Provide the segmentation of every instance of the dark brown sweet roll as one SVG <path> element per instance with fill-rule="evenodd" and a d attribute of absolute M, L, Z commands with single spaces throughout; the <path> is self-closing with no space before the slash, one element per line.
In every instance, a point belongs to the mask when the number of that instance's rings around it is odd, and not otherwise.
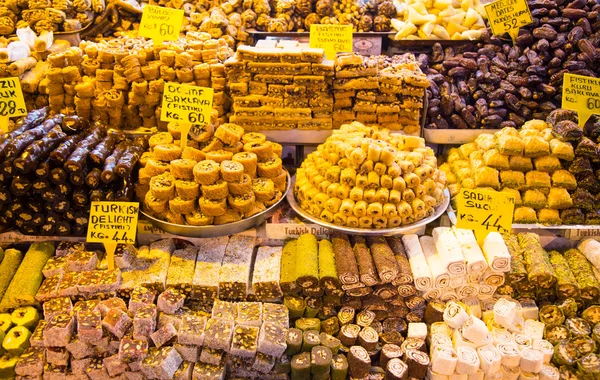
<path fill-rule="evenodd" d="M 412 273 L 405 249 L 400 237 L 395 236 L 393 237 L 387 237 L 386 240 L 393 252 L 399 268 L 399 272 L 397 278 L 391 282 L 395 285 L 413 284 L 413 278 Z"/>
<path fill-rule="evenodd" d="M 418 350 L 424 352 L 426 352 L 426 344 L 425 340 L 419 338 L 409 337 L 411 338 L 408 338 L 402 343 L 401 347 L 404 353 L 405 352 L 409 350 Z"/>
<path fill-rule="evenodd" d="M 352 237 L 353 245 L 354 243 L 353 250 L 356 261 L 358 265 L 360 282 L 368 286 L 373 286 L 380 283 L 373 259 L 364 237 L 356 235 Z"/>
<path fill-rule="evenodd" d="M 117 189 L 116 196 L 116 201 L 128 202 L 132 201 L 135 191 L 135 186 L 130 176 L 122 180 L 122 185 L 118 191 Z"/>
<path fill-rule="evenodd" d="M 390 283 L 398 277 L 399 271 L 399 266 L 389 245 L 384 237 L 369 237 L 367 239 L 371 252 L 380 280 L 384 283 Z"/>
<path fill-rule="evenodd" d="M 53 184 L 57 185 L 66 183 L 68 180 L 68 174 L 66 170 L 60 167 L 58 167 L 51 170 L 49 179 Z"/>
<path fill-rule="evenodd" d="M 364 348 L 368 351 L 371 352 L 377 349 L 378 344 L 379 340 L 379 335 L 375 329 L 369 326 L 362 329 L 358 336 L 358 343 Z"/>
<path fill-rule="evenodd" d="M 78 143 L 85 137 L 85 132 L 84 132 L 67 137 L 56 149 L 50 153 L 50 159 L 57 164 L 62 165 L 65 163 L 71 154 L 76 148 Z"/>
<path fill-rule="evenodd" d="M 102 170 L 98 168 L 93 168 L 92 170 L 88 172 L 85 178 L 85 184 L 91 188 L 96 189 L 102 182 L 101 183 L 101 178 Z"/>
<path fill-rule="evenodd" d="M 5 149 L 5 157 L 8 159 L 13 159 L 17 157 L 31 144 L 37 140 L 41 139 L 45 135 L 56 126 L 62 122 L 62 116 L 59 115 L 45 121 L 40 125 L 24 132 L 9 142 Z"/>
<path fill-rule="evenodd" d="M 10 204 L 12 200 L 12 196 L 8 188 L 4 187 L 5 186 L 0 186 L 0 204 Z"/>
<path fill-rule="evenodd" d="M 407 380 L 409 371 L 408 365 L 398 358 L 393 358 L 387 362 L 385 367 L 381 366 L 385 369 L 385 378 L 391 380 Z"/>
<path fill-rule="evenodd" d="M 90 192 L 90 200 L 91 202 L 104 201 L 106 198 L 106 188 L 102 187 L 104 188 L 95 189 Z"/>
<path fill-rule="evenodd" d="M 361 379 L 367 377 L 369 373 L 371 366 L 371 359 L 367 350 L 360 346 L 352 346 L 348 353 L 348 357 L 349 375 L 353 378 Z"/>
<path fill-rule="evenodd" d="M 62 213 L 68 210 L 71 206 L 71 202 L 68 200 L 64 198 L 60 198 L 54 201 L 53 204 L 53 210 L 59 213 Z"/>
<path fill-rule="evenodd" d="M 19 136 L 23 133 L 31 129 L 36 127 L 44 121 L 46 117 L 48 112 L 48 108 L 46 107 L 40 109 L 31 111 L 23 118 L 18 120 L 16 127 L 12 132 L 3 133 L 0 137 L 0 157 L 4 156 L 6 147 L 8 146 L 11 141 Z"/>
<path fill-rule="evenodd" d="M 342 326 L 339 333 L 337 337 L 341 342 L 345 346 L 349 347 L 355 344 L 359 333 L 361 329 L 360 326 L 353 324 L 347 324 Z"/>
<path fill-rule="evenodd" d="M 38 161 L 46 158 L 50 152 L 64 140 L 68 136 L 62 130 L 60 126 L 56 126 L 45 135 L 28 146 L 19 157 L 15 159 L 13 164 L 17 170 L 22 173 L 27 173 L 34 169 Z"/>
<path fill-rule="evenodd" d="M 10 189 L 13 194 L 17 196 L 22 196 L 26 194 L 32 186 L 33 182 L 28 176 L 24 175 L 17 175 L 12 178 Z"/>
<path fill-rule="evenodd" d="M 88 192 L 83 186 L 78 186 L 73 190 L 72 197 L 73 202 L 76 206 L 80 206 L 81 207 L 87 205 L 89 201 L 89 197 Z M 64 210 L 65 213 L 69 210 Z"/>
<path fill-rule="evenodd" d="M 418 379 L 422 379 L 425 378 L 430 361 L 428 354 L 422 351 L 413 349 L 407 349 L 404 354 L 404 361 L 408 367 L 408 373 L 410 377 L 414 377 Z"/>
<path fill-rule="evenodd" d="M 2 173 L 3 178 L 3 182 L 10 180 L 15 174 L 15 169 L 13 165 L 13 160 L 8 159 L 6 160 L 0 164 L 0 169 Z"/>
<path fill-rule="evenodd" d="M 71 224 L 66 220 L 60 220 L 55 226 L 55 231 L 57 235 L 62 236 L 67 236 L 71 234 Z"/>
<path fill-rule="evenodd" d="M 132 143 L 123 154 L 120 158 L 114 170 L 117 175 L 123 178 L 130 176 L 135 166 L 139 160 L 141 156 L 148 147 L 148 140 L 144 137 L 137 137 Z"/>
<path fill-rule="evenodd" d="M 405 300 L 406 304 L 407 307 L 412 311 L 418 309 L 424 309 L 426 305 L 426 301 L 423 297 L 415 295 Z"/>
<path fill-rule="evenodd" d="M 106 132 L 105 126 L 97 125 L 90 130 L 89 134 L 80 141 L 65 163 L 64 166 L 69 173 L 73 173 L 81 170 L 86 165 L 86 161 L 90 152 L 97 144 L 101 142 Z"/>
<path fill-rule="evenodd" d="M 399 345 L 392 344 L 383 344 L 380 354 L 380 365 L 382 368 L 386 368 L 388 362 L 392 359 L 401 357 L 403 353 Z"/>
<path fill-rule="evenodd" d="M 84 167 L 83 169 L 70 174 L 69 179 L 70 183 L 71 183 L 76 186 L 80 186 L 84 184 L 88 171 L 87 167 Z"/>
<path fill-rule="evenodd" d="M 105 159 L 103 170 L 101 174 L 101 179 L 105 184 L 111 182 L 115 179 L 116 175 L 114 171 L 121 157 L 131 144 L 131 141 L 125 140 L 118 144 L 110 155 Z"/>
<path fill-rule="evenodd" d="M 108 133 L 99 144 L 95 146 L 93 150 L 90 153 L 90 159 L 95 165 L 99 165 L 103 164 L 106 159 L 113 151 L 118 142 L 119 142 L 123 139 L 123 135 L 115 131 L 109 131 Z"/>
<path fill-rule="evenodd" d="M 336 260 L 336 267 L 340 281 L 344 285 L 348 285 L 357 284 L 359 281 L 359 272 L 353 250 L 347 235 L 342 233 L 334 232 L 331 239 Z"/>
<path fill-rule="evenodd" d="M 47 158 L 38 164 L 34 172 L 37 178 L 43 179 L 47 178 L 50 174 L 51 166 L 50 158 L 48 156 Z"/>

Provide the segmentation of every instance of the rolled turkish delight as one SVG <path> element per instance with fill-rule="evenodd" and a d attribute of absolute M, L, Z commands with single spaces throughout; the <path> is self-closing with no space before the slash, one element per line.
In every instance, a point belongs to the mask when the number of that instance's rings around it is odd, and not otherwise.
<path fill-rule="evenodd" d="M 360 277 L 360 282 L 368 286 L 374 286 L 380 282 L 373 258 L 373 257 L 364 237 L 360 236 L 353 236 L 353 240 L 354 244 L 353 249 L 354 255 L 358 266 Z"/>
<path fill-rule="evenodd" d="M 332 241 L 335 258 L 336 267 L 339 279 L 343 285 L 351 285 L 359 282 L 359 271 L 349 239 L 345 234 L 338 234 L 334 233 L 331 240 Z"/>
<path fill-rule="evenodd" d="M 66 347 L 73 335 L 75 326 L 74 318 L 70 315 L 61 313 L 53 316 L 48 322 L 44 328 L 44 345 L 47 347 Z"/>
<path fill-rule="evenodd" d="M 171 288 L 162 292 L 158 297 L 157 304 L 157 308 L 159 312 L 163 312 L 169 314 L 174 314 L 183 306 L 185 299 L 185 295 L 178 290 Z"/>
<path fill-rule="evenodd" d="M 210 302 L 218 296 L 219 284 L 219 274 L 222 262 L 229 239 L 228 237 L 220 237 L 216 238 L 204 238 L 197 244 L 198 252 L 194 275 L 192 283 L 192 292 L 191 299 L 203 302 Z"/>
<path fill-rule="evenodd" d="M 300 288 L 296 282 L 297 278 L 296 266 L 297 246 L 297 239 L 293 239 L 285 242 L 282 251 L 280 275 L 280 286 L 283 293 L 287 295 L 291 294 L 295 294 L 299 292 Z"/>
<path fill-rule="evenodd" d="M 258 300 L 266 300 L 278 298 L 284 295 L 280 286 L 280 275 L 281 267 L 282 247 L 265 247 L 263 246 L 258 248 L 254 266 L 254 270 L 252 278 L 252 289 Z"/>
<path fill-rule="evenodd" d="M 371 359 L 366 349 L 360 346 L 353 346 L 349 348 L 348 359 L 348 363 L 349 375 L 354 378 L 363 378 L 368 376 L 371 365 Z"/>
<path fill-rule="evenodd" d="M 331 380 L 344 380 L 347 378 L 348 368 L 348 362 L 345 355 L 339 354 L 333 357 L 331 364 Z"/>
<path fill-rule="evenodd" d="M 318 345 L 320 345 L 320 339 L 318 330 L 309 330 L 303 332 L 302 352 L 309 352 L 313 349 L 312 348 Z"/>
<path fill-rule="evenodd" d="M 556 282 L 556 274 L 550 262 L 548 255 L 541 245 L 538 236 L 532 233 L 522 233 L 518 235 L 520 245 L 523 250 L 525 264 L 528 274 L 528 279 L 530 283 L 538 287 L 548 289 L 553 287 Z"/>
<path fill-rule="evenodd" d="M 251 264 L 255 243 L 255 238 L 241 235 L 233 235 L 230 239 L 223 260 L 219 276 L 219 298 L 229 300 L 244 300 L 247 296 L 250 284 L 251 268 Z"/>
<path fill-rule="evenodd" d="M 301 330 L 294 328 L 290 328 L 285 335 L 286 345 L 287 347 L 285 351 L 286 355 L 292 356 L 300 352 L 301 352 L 303 339 L 303 333 Z"/>
<path fill-rule="evenodd" d="M 175 288 L 187 296 L 191 295 L 193 279 L 195 272 L 195 267 L 198 250 L 196 247 L 187 247 L 187 248 L 176 250 L 172 254 L 168 271 L 166 286 Z"/>
<path fill-rule="evenodd" d="M 576 249 L 571 249 L 564 253 L 564 256 L 577 281 L 581 296 L 585 300 L 591 301 L 597 299 L 600 294 L 600 285 L 593 272 L 592 266 L 581 252 Z"/>
<path fill-rule="evenodd" d="M 305 379 L 310 379 L 311 375 L 310 368 L 311 370 L 310 361 L 311 357 L 309 352 L 303 352 L 294 356 L 291 361 L 291 374 L 292 378 Z"/>
<path fill-rule="evenodd" d="M 303 289 L 315 287 L 319 284 L 318 251 L 318 244 L 316 236 L 309 234 L 302 234 L 297 241 L 297 249 L 296 262 L 297 284 Z"/>

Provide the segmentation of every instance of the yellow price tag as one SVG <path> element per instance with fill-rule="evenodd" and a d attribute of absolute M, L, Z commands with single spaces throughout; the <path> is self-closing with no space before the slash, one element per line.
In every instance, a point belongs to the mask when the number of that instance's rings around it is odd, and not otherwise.
<path fill-rule="evenodd" d="M 508 33 L 514 42 L 518 36 L 520 28 L 534 22 L 528 5 L 526 0 L 497 0 L 484 6 L 487 14 L 489 23 L 493 34 L 498 36 L 503 34 Z"/>
<path fill-rule="evenodd" d="M 577 111 L 578 115 L 578 124 L 582 128 L 592 114 L 600 114 L 600 79 L 591 77 L 572 74 L 568 73 L 564 75 L 563 80 L 562 107 L 570 110 Z"/>
<path fill-rule="evenodd" d="M 143 10 L 142 17 L 139 28 L 139 35 L 145 37 L 153 39 L 157 45 L 163 41 L 171 41 L 178 40 L 183 21 L 184 14 L 184 10 L 173 9 L 163 7 L 146 5 Z"/>
<path fill-rule="evenodd" d="M 482 241 L 489 232 L 509 233 L 512 229 L 512 225 L 515 201 L 514 196 L 499 192 L 486 190 L 470 189 L 462 189 L 457 199 L 457 227 L 474 230 L 478 241 Z"/>
<path fill-rule="evenodd" d="M 139 209 L 139 203 L 135 202 L 92 202 L 91 207 L 86 242 L 103 243 L 108 256 L 108 263 L 109 269 L 114 269 L 114 254 L 118 244 L 135 244 L 137 231 L 137 225 Z"/>
<path fill-rule="evenodd" d="M 15 77 L 9 77 L 0 79 L 0 131 L 4 132 L 8 132 L 9 118 L 12 117 L 23 116 L 27 114 L 25 103 L 21 87 L 19 78 Z"/>
<path fill-rule="evenodd" d="M 333 60 L 338 52 L 353 52 L 353 31 L 351 25 L 334 25 L 312 24 L 310 28 L 310 38 L 309 42 L 311 48 L 320 48 L 324 49 L 327 59 Z"/>

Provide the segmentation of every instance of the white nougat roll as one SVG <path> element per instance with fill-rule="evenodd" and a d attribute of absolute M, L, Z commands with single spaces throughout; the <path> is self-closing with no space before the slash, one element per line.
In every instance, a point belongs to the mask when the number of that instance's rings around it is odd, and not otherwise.
<path fill-rule="evenodd" d="M 460 298 L 454 289 L 450 288 L 446 288 L 446 289 L 442 291 L 442 293 L 440 297 L 440 300 L 445 302 L 454 301 L 458 301 Z"/>
<path fill-rule="evenodd" d="M 499 325 L 505 328 L 507 328 L 511 326 L 517 314 L 516 302 L 515 302 L 502 298 L 495 303 L 493 311 L 494 311 L 494 321 Z"/>
<path fill-rule="evenodd" d="M 545 364 L 549 364 L 553 355 L 554 351 L 554 348 L 552 344 L 548 341 L 544 339 L 534 339 L 532 347 L 533 348 L 543 353 L 544 357 L 544 362 Z"/>
<path fill-rule="evenodd" d="M 468 274 L 467 276 L 463 275 L 450 275 L 450 279 L 449 284 L 451 288 L 457 288 L 466 285 L 468 282 Z"/>
<path fill-rule="evenodd" d="M 479 298 L 482 299 L 489 298 L 493 297 L 493 296 L 496 291 L 497 287 L 492 286 L 485 284 L 479 284 L 478 286 L 478 290 Z"/>
<path fill-rule="evenodd" d="M 522 371 L 527 372 L 538 373 L 541 369 L 543 365 L 544 358 L 544 354 L 540 351 L 530 348 L 528 348 L 521 351 L 520 367 Z"/>
<path fill-rule="evenodd" d="M 421 236 L 419 239 L 423 253 L 425 257 L 431 273 L 434 288 L 439 289 L 446 289 L 449 285 L 450 277 L 439 256 L 432 236 Z"/>
<path fill-rule="evenodd" d="M 522 333 L 513 333 L 513 340 L 514 342 L 517 346 L 520 351 L 522 351 L 528 348 L 532 348 L 532 339 L 528 336 Z"/>
<path fill-rule="evenodd" d="M 402 239 L 407 255 L 413 276 L 416 288 L 421 291 L 427 291 L 433 288 L 433 282 L 431 272 L 427 263 L 427 261 L 424 255 L 417 235 L 411 234 L 413 235 L 404 235 Z"/>
<path fill-rule="evenodd" d="M 538 375 L 539 375 L 539 380 L 559 380 L 560 378 L 560 374 L 559 370 L 554 366 L 552 365 L 544 365 L 540 371 Z"/>
<path fill-rule="evenodd" d="M 476 284 L 480 283 L 482 279 L 483 273 L 478 273 L 476 274 L 467 274 L 467 283 Z"/>
<path fill-rule="evenodd" d="M 450 275 L 463 275 L 467 273 L 466 268 L 466 261 L 464 257 L 459 243 L 450 227 L 438 227 L 433 229 L 432 234 L 439 254 L 442 262 L 447 269 Z"/>
<path fill-rule="evenodd" d="M 470 297 L 477 296 L 478 292 L 478 288 L 474 286 L 471 284 L 468 284 L 455 288 L 455 290 L 458 295 L 460 299 L 462 299 Z"/>
<path fill-rule="evenodd" d="M 519 366 L 520 360 L 520 352 L 517 346 L 513 343 L 501 343 L 496 346 L 501 356 L 502 364 L 508 367 L 512 367 Z"/>
<path fill-rule="evenodd" d="M 432 371 L 441 374 L 445 375 L 449 375 L 454 374 L 457 363 L 457 354 L 453 347 L 443 347 L 437 346 L 433 351 L 431 359 L 431 367 Z"/>
<path fill-rule="evenodd" d="M 526 320 L 530 319 L 537 320 L 539 319 L 539 309 L 535 301 L 530 299 L 526 299 L 521 301 L 520 302 L 522 310 L 522 317 Z"/>
<path fill-rule="evenodd" d="M 454 373 L 450 375 L 449 376 L 449 380 L 468 380 L 468 376 L 470 375 L 464 374 L 460 374 Z"/>
<path fill-rule="evenodd" d="M 497 346 L 498 344 L 505 343 L 511 343 L 512 341 L 512 334 L 507 330 L 498 328 L 494 328 L 491 332 L 492 338 L 493 340 L 493 344 Z"/>
<path fill-rule="evenodd" d="M 426 378 L 428 380 L 449 380 L 449 376 L 447 375 L 440 374 L 433 371 L 432 370 L 430 367 L 427 371 Z"/>
<path fill-rule="evenodd" d="M 485 375 L 481 369 L 480 369 L 474 374 L 469 374 L 469 376 L 468 380 L 484 380 Z"/>
<path fill-rule="evenodd" d="M 477 373 L 480 367 L 480 360 L 476 350 L 474 348 L 466 346 L 461 346 L 463 347 L 458 347 L 456 351 L 457 355 L 457 364 L 455 370 L 456 373 L 469 375 Z"/>
<path fill-rule="evenodd" d="M 496 232 L 490 232 L 484 240 L 482 249 L 489 267 L 493 270 L 499 272 L 509 272 L 511 267 L 510 265 L 511 257 L 507 247 L 500 233 Z"/>
<path fill-rule="evenodd" d="M 452 342 L 451 338 L 447 335 L 442 333 L 435 333 L 430 336 L 429 347 L 430 345 L 430 354 L 434 352 L 432 351 L 437 347 L 452 347 Z"/>
<path fill-rule="evenodd" d="M 447 304 L 443 316 L 444 321 L 452 328 L 460 328 L 463 324 L 465 322 L 469 319 L 469 315 L 462 305 L 452 301 Z"/>
<path fill-rule="evenodd" d="M 443 292 L 439 289 L 434 289 L 436 288 L 432 289 L 431 289 L 425 292 L 423 292 L 422 297 L 429 301 L 432 300 L 438 299 L 441 297 L 442 293 Z"/>
<path fill-rule="evenodd" d="M 475 236 L 472 230 L 458 228 L 454 225 L 452 229 L 459 243 L 466 261 L 467 269 L 467 273 L 474 274 L 483 273 L 488 267 L 488 265 L 481 249 L 478 244 Z"/>
<path fill-rule="evenodd" d="M 543 335 L 545 326 L 545 323 L 533 320 L 526 320 L 524 324 L 523 333 L 528 336 L 533 340 L 543 339 Z"/>
<path fill-rule="evenodd" d="M 578 246 L 578 248 L 585 256 L 596 269 L 600 270 L 600 242 L 593 239 L 584 239 Z"/>
<path fill-rule="evenodd" d="M 486 284 L 488 285 L 497 287 L 503 285 L 505 282 L 505 277 L 503 272 L 497 272 L 490 269 L 488 269 L 483 273 L 482 277 L 482 281 Z"/>
<path fill-rule="evenodd" d="M 524 327 L 525 319 L 517 315 L 513 321 L 512 325 L 508 327 L 508 330 L 512 333 L 520 333 L 523 331 Z"/>
<path fill-rule="evenodd" d="M 502 365 L 502 370 L 503 380 L 518 380 L 521 370 L 520 372 L 520 367 L 516 366 L 517 367 L 509 367 Z"/>
<path fill-rule="evenodd" d="M 470 341 L 463 336 L 460 328 L 458 329 L 454 329 L 452 337 L 454 347 L 470 347 L 475 349 L 479 346 L 474 343 Z"/>
<path fill-rule="evenodd" d="M 481 368 L 485 375 L 488 376 L 495 373 L 499 373 L 501 370 L 501 361 L 502 359 L 500 353 L 496 347 L 490 344 L 478 348 L 477 351 L 479 358 L 480 358 Z"/>
<path fill-rule="evenodd" d="M 491 339 L 491 337 L 486 325 L 481 319 L 471 316 L 463 323 L 461 328 L 462 336 L 475 344 L 479 346 L 479 345 L 484 344 L 489 335 Z"/>
<path fill-rule="evenodd" d="M 481 304 L 480 300 L 476 297 L 469 297 L 461 300 L 468 308 L 468 313 L 478 318 L 482 318 L 482 311 Z"/>

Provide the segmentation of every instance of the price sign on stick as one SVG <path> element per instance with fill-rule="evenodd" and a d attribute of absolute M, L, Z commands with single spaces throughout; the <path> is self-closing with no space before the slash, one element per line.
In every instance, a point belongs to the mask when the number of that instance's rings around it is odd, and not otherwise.
<path fill-rule="evenodd" d="M 182 149 L 186 146 L 188 134 L 193 124 L 198 124 L 200 125 L 210 123 L 211 118 L 214 90 L 210 88 L 187 85 L 170 82 L 165 84 L 162 102 L 161 117 L 162 121 L 178 123 L 181 131 L 181 145 Z"/>
<path fill-rule="evenodd" d="M 8 132 L 9 117 L 25 116 L 27 113 L 19 78 L 13 77 L 0 79 L 0 132 Z"/>
<path fill-rule="evenodd" d="M 477 240 L 481 243 L 485 237 L 490 232 L 495 232 L 506 233 L 512 231 L 512 225 L 515 200 L 514 196 L 499 192 L 483 190 L 462 189 L 457 199 L 457 227 L 474 230 Z"/>
<path fill-rule="evenodd" d="M 519 29 L 533 22 L 532 16 L 526 0 L 497 0 L 484 6 L 487 13 L 490 26 L 494 35 L 501 35 L 508 32 L 514 43 L 519 33 Z"/>
<path fill-rule="evenodd" d="M 91 207 L 86 242 L 103 243 L 107 253 L 109 269 L 114 269 L 114 254 L 118 244 L 135 244 L 139 207 L 139 203 L 135 202 L 92 202 Z"/>
<path fill-rule="evenodd" d="M 163 41 L 176 41 L 179 37 L 184 15 L 184 10 L 180 10 L 156 6 L 152 6 L 146 5 L 143 10 L 142 17 L 139 28 L 139 35 L 144 37 L 151 38 L 156 44 L 160 44 Z"/>
<path fill-rule="evenodd" d="M 332 60 L 336 58 L 336 53 L 341 52 L 353 52 L 353 31 L 351 25 L 334 25 L 312 24 L 310 28 L 310 38 L 309 42 L 311 48 L 320 48 L 324 49 L 327 59 Z"/>
<path fill-rule="evenodd" d="M 562 107 L 570 110 L 577 111 L 578 115 L 578 124 L 582 128 L 592 114 L 600 114 L 600 79 L 591 77 L 572 74 L 564 74 L 563 82 Z"/>

